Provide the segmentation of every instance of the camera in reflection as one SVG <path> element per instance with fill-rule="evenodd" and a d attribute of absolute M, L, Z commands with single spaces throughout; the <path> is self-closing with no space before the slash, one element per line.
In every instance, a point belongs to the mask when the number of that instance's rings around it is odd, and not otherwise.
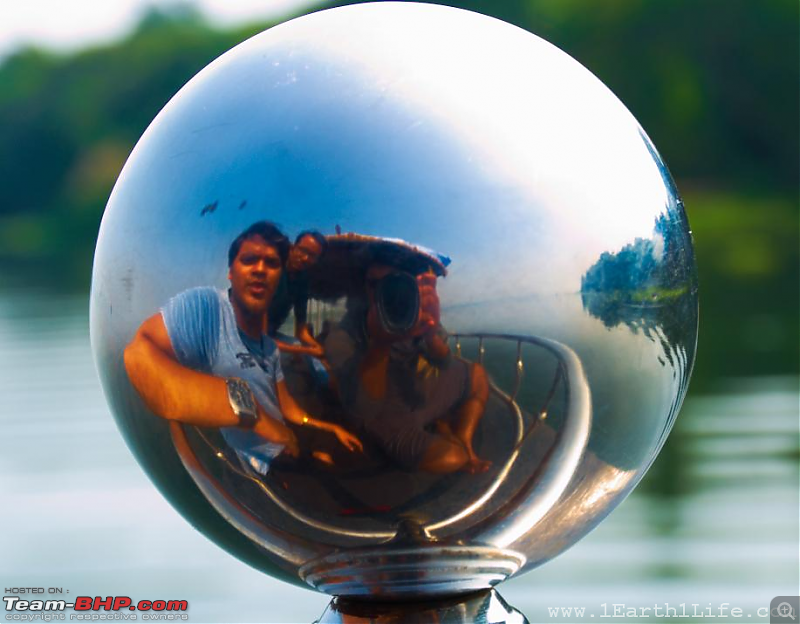
<path fill-rule="evenodd" d="M 387 333 L 400 336 L 410 333 L 415 326 L 419 315 L 419 293 L 416 280 L 410 274 L 402 272 L 390 272 L 372 283 L 378 316 L 382 327 Z"/>

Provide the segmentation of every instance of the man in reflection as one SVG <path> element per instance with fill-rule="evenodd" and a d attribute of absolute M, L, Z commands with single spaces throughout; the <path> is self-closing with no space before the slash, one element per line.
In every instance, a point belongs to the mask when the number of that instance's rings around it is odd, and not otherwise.
<path fill-rule="evenodd" d="M 323 349 L 311 334 L 307 320 L 307 308 L 309 297 L 309 280 L 308 271 L 318 263 L 326 250 L 327 242 L 324 236 L 316 231 L 307 230 L 300 233 L 291 247 L 279 285 L 270 305 L 268 314 L 270 336 L 275 339 L 281 351 L 292 353 L 301 353 L 320 358 L 323 353 Z M 298 345 L 277 332 L 287 318 L 291 309 L 294 316 L 294 337 L 299 343 Z"/>
<path fill-rule="evenodd" d="M 446 342 L 446 335 L 440 323 L 439 299 L 436 290 L 436 276 L 431 269 L 415 276 L 377 260 L 370 265 L 366 274 L 365 297 L 361 302 L 348 302 L 348 311 L 339 326 L 331 330 L 324 342 L 325 352 L 334 384 L 348 420 L 396 463 L 407 469 L 443 474 L 463 470 L 470 473 L 485 472 L 491 463 L 480 459 L 473 450 L 473 435 L 483 414 L 488 395 L 488 380 L 483 366 L 453 357 Z M 409 317 L 412 321 L 400 331 L 389 316 Z M 419 302 L 409 315 L 401 308 L 411 299 Z"/>
<path fill-rule="evenodd" d="M 283 421 L 330 432 L 350 451 L 362 449 L 360 441 L 340 426 L 313 419 L 298 407 L 286 387 L 275 342 L 268 335 L 268 309 L 279 283 L 289 248 L 288 240 L 275 225 L 262 221 L 252 225 L 232 242 L 228 255 L 230 289 L 222 290 L 206 287 L 190 289 L 172 298 L 162 309 L 144 322 L 124 352 L 124 361 L 130 380 L 149 408 L 160 417 L 193 425 L 218 427 L 226 441 L 236 452 L 241 462 L 262 475 L 266 474 L 272 461 L 281 453 L 297 458 L 299 452 L 296 437 Z"/>

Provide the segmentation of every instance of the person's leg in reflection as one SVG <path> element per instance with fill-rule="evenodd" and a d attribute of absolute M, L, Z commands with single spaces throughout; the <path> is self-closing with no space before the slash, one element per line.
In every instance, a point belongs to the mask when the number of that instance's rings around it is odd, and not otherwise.
<path fill-rule="evenodd" d="M 470 394 L 457 409 L 453 424 L 443 419 L 435 423 L 437 434 L 428 447 L 419 465 L 420 470 L 436 473 L 446 473 L 463 470 L 472 474 L 486 472 L 491 465 L 491 461 L 481 459 L 475 453 L 472 442 L 476 428 L 484 413 L 489 391 L 488 382 L 485 370 L 480 364 L 473 363 L 470 372 Z"/>
<path fill-rule="evenodd" d="M 464 446 L 469 457 L 467 471 L 473 473 L 485 472 L 491 465 L 490 461 L 481 459 L 475 454 L 472 442 L 476 428 L 484 413 L 489 391 L 488 380 L 484 367 L 476 363 L 470 369 L 471 392 L 464 404 L 458 409 L 455 430 L 455 436 Z"/>

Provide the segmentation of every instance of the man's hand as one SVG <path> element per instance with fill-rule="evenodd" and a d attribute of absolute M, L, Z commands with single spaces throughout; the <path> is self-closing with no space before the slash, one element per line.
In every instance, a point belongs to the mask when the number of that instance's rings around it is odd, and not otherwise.
<path fill-rule="evenodd" d="M 283 423 L 267 415 L 259 405 L 258 410 L 258 419 L 253 429 L 254 433 L 268 441 L 285 447 L 282 453 L 295 458 L 299 457 L 299 446 L 295 434 Z"/>
<path fill-rule="evenodd" d="M 436 291 L 436 282 L 437 278 L 434 272 L 430 268 L 427 272 L 417 276 L 417 281 L 420 297 L 420 311 L 417 326 L 414 331 L 414 335 L 424 335 L 436 330 L 440 323 L 440 303 L 438 295 Z"/>
<path fill-rule="evenodd" d="M 289 431 L 291 437 L 284 442 L 284 448 L 281 454 L 296 459 L 299 457 L 300 453 L 298 442 L 293 432 Z"/>
<path fill-rule="evenodd" d="M 363 452 L 363 445 L 358 438 L 340 426 L 336 425 L 332 425 L 332 430 L 341 444 L 350 451 L 356 451 Z"/>
<path fill-rule="evenodd" d="M 430 269 L 425 273 L 416 277 L 420 295 L 420 312 L 417 326 L 414 331 L 414 336 L 422 336 L 427 346 L 428 354 L 434 361 L 446 359 L 450 352 L 445 339 L 439 332 L 440 324 L 440 303 L 436 287 L 437 278 L 433 271 Z"/>

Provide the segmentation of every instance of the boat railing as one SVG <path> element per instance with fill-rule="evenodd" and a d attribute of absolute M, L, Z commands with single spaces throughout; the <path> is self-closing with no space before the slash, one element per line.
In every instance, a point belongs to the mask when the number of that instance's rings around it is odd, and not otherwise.
<path fill-rule="evenodd" d="M 455 333 L 450 336 L 454 341 L 454 349 L 456 357 L 462 357 L 462 340 L 477 340 L 477 363 L 484 365 L 486 357 L 486 341 L 499 341 L 515 343 L 515 358 L 513 366 L 513 384 L 510 392 L 503 391 L 491 378 L 489 383 L 491 392 L 507 405 L 512 414 L 515 427 L 514 446 L 488 487 L 471 503 L 455 514 L 423 527 L 431 535 L 472 516 L 487 505 L 505 482 L 519 458 L 522 447 L 538 423 L 546 419 L 549 408 L 560 384 L 567 385 L 567 376 L 574 353 L 564 345 L 548 339 L 521 335 L 489 333 Z M 516 399 L 521 388 L 525 370 L 522 347 L 527 344 L 546 349 L 554 355 L 557 363 L 554 375 L 544 400 L 539 409 L 534 412 L 534 420 L 526 427 L 522 410 Z M 570 407 L 570 397 L 567 391 L 565 411 L 569 415 Z"/>
<path fill-rule="evenodd" d="M 435 538 L 446 529 L 471 518 L 488 506 L 519 460 L 523 445 L 539 423 L 547 417 L 549 407 L 559 387 L 563 384 L 565 392 L 565 417 L 552 448 L 543 461 L 553 466 L 551 471 L 539 466 L 517 492 L 514 499 L 525 498 L 527 513 L 523 521 L 529 528 L 541 518 L 567 487 L 586 446 L 591 420 L 591 398 L 580 360 L 570 348 L 554 340 L 531 336 L 488 333 L 458 333 L 450 335 L 455 341 L 454 348 L 456 357 L 462 357 L 462 340 L 477 340 L 477 362 L 484 363 L 487 341 L 498 341 L 517 343 L 512 387 L 508 393 L 490 380 L 490 391 L 509 408 L 515 427 L 513 447 L 489 485 L 470 503 L 453 515 L 420 526 L 422 534 Z M 215 458 L 225 463 L 229 469 L 252 482 L 280 509 L 298 522 L 332 537 L 346 538 L 365 543 L 381 543 L 397 537 L 399 529 L 376 531 L 350 529 L 312 518 L 296 509 L 263 480 L 246 472 L 200 430 L 196 430 Z M 554 376 L 544 401 L 527 427 L 522 411 L 516 399 L 521 389 L 524 372 L 523 348 L 526 344 L 543 348 L 554 355 L 557 363 Z M 501 502 L 495 505 L 488 518 L 480 521 L 478 527 L 466 526 L 471 533 L 475 528 L 485 535 L 484 542 L 504 545 L 514 540 L 514 523 L 504 521 L 501 528 L 482 528 L 498 514 L 507 519 L 522 513 Z M 192 449 L 183 438 L 176 446 L 185 466 L 191 465 L 194 472 L 199 469 L 197 458 L 182 457 Z M 181 435 L 173 431 L 173 437 Z"/>

